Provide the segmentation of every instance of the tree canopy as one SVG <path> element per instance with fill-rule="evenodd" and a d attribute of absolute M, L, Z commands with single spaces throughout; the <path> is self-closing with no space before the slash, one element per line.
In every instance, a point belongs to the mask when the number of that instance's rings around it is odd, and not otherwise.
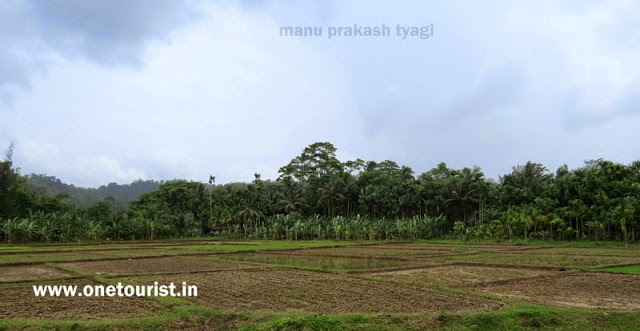
<path fill-rule="evenodd" d="M 634 241 L 640 218 L 640 161 L 625 165 L 601 159 L 586 161 L 583 167 L 571 170 L 565 165 L 552 172 L 540 163 L 532 162 L 514 166 L 511 172 L 499 177 L 497 181 L 486 177 L 480 167 L 453 169 L 444 162 L 421 174 L 415 174 L 412 168 L 389 160 L 337 160 L 335 146 L 328 142 L 317 142 L 310 145 L 279 170 L 279 176 L 276 180 L 264 179 L 256 172 L 253 182 L 216 184 L 214 175 L 208 175 L 207 182 L 176 180 L 163 182 L 138 181 L 125 185 L 111 184 L 95 189 L 80 189 L 63 183 L 55 177 L 40 175 L 22 176 L 12 162 L 12 145 L 0 165 L 0 233 L 6 241 L 24 241 L 113 240 L 207 235 L 220 232 L 225 236 L 252 238 L 294 238 L 381 239 L 427 237 L 442 235 L 503 239 L 519 237 L 553 240 L 611 240 Z"/>

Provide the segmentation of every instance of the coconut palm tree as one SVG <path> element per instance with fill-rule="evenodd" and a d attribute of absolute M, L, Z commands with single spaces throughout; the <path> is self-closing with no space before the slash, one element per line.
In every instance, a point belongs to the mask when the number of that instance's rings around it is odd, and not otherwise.
<path fill-rule="evenodd" d="M 325 186 L 318 188 L 317 192 L 320 197 L 318 201 L 320 203 L 327 205 L 327 212 L 328 216 L 332 218 L 335 217 L 335 209 L 339 202 L 345 200 L 344 190 L 345 184 L 341 177 L 335 176 Z"/>

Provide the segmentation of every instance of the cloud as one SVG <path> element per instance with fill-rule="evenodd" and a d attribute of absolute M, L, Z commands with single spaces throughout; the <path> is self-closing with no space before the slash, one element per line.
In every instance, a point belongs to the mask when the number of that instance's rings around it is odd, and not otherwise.
<path fill-rule="evenodd" d="M 50 172 L 82 185 L 97 185 L 138 175 L 158 179 L 184 178 L 202 180 L 214 173 L 220 183 L 250 179 L 256 170 L 266 178 L 277 177 L 277 169 L 314 141 L 330 141 L 336 144 L 342 157 L 397 161 L 424 172 L 442 160 L 455 167 L 481 165 L 492 178 L 509 171 L 513 165 L 531 160 L 544 163 L 551 169 L 565 162 L 577 167 L 585 159 L 601 157 L 628 163 L 640 153 L 627 143 L 640 123 L 637 106 L 640 94 L 640 37 L 635 27 L 638 4 L 632 1 L 538 2 L 534 4 L 499 1 L 490 4 L 453 2 L 449 5 L 420 1 L 393 5 L 382 1 L 305 1 L 284 4 L 276 1 L 113 2 L 53 1 L 16 1 L 0 2 L 0 69 L 0 96 L 13 104 L 0 104 L 0 139 L 16 138 L 18 152 L 29 140 L 43 144 L 15 157 L 26 171 Z M 277 36 L 281 25 L 416 25 L 435 24 L 435 35 L 427 40 L 392 38 L 284 38 Z M 92 175 L 77 172 L 79 165 L 103 170 Z"/>
<path fill-rule="evenodd" d="M 83 156 L 70 160 L 64 157 L 60 150 L 55 143 L 31 140 L 20 141 L 16 146 L 14 158 L 20 161 L 19 164 L 23 164 L 27 167 L 22 169 L 22 173 L 30 173 L 32 165 L 38 165 L 39 170 L 49 174 L 57 175 L 64 180 L 70 180 L 75 184 L 87 186 L 97 184 L 95 180 L 96 177 L 107 179 L 108 183 L 113 181 L 123 183 L 130 182 L 137 179 L 146 179 L 145 172 L 129 167 L 125 167 L 117 160 L 113 158 L 101 155 Z"/>
<path fill-rule="evenodd" d="M 564 122 L 568 129 L 578 129 L 602 124 L 610 119 L 622 115 L 629 116 L 638 114 L 637 110 L 627 101 L 637 99 L 640 94 L 640 86 L 637 82 L 640 75 L 640 37 L 636 29 L 630 28 L 630 22 L 636 21 L 633 13 L 640 10 L 640 6 L 634 1 L 592 2 L 585 6 L 568 8 L 557 2 L 545 1 L 533 6 L 526 5 L 516 6 L 511 9 L 509 23 L 515 30 L 528 36 L 530 42 L 528 59 L 532 61 L 532 68 L 543 67 L 542 61 L 549 62 L 548 58 L 537 59 L 538 53 L 548 53 L 556 58 L 550 71 L 546 71 L 562 96 L 565 115 Z M 548 48 L 534 53 L 533 46 Z"/>
<path fill-rule="evenodd" d="M 120 65 L 141 65 L 139 54 L 149 40 L 165 39 L 174 28 L 195 18 L 196 14 L 193 2 L 164 0 L 140 0 L 136 1 L 118 0 L 85 1 L 80 0 L 30 0 L 28 12 L 34 18 L 39 30 L 45 33 L 43 41 L 56 50 L 70 56 L 81 55 L 103 64 Z"/>
<path fill-rule="evenodd" d="M 88 184 L 95 184 L 95 180 L 96 176 L 106 179 L 110 182 L 128 183 L 137 179 L 145 179 L 146 177 L 145 173 L 133 168 L 125 168 L 115 159 L 103 156 L 95 156 L 91 157 L 81 157 L 69 165 L 69 170 L 74 171 L 74 182 L 87 185 Z"/>
<path fill-rule="evenodd" d="M 140 57 L 142 51 L 148 42 L 155 40 L 165 40 L 173 29 L 196 18 L 195 2 L 162 0 L 155 1 L 147 0 L 134 1 L 112 0 L 85 1 L 79 0 L 11 0 L 0 3 L 0 97 L 4 99 L 6 105 L 11 105 L 18 90 L 28 87 L 33 74 L 44 70 L 61 58 L 82 58 L 104 65 L 138 67 L 144 62 Z"/>
<path fill-rule="evenodd" d="M 202 179 L 213 173 L 221 182 L 250 179 L 255 170 L 270 178 L 276 177 L 278 167 L 287 162 L 308 144 L 318 140 L 330 140 L 337 144 L 347 142 L 351 134 L 358 134 L 358 119 L 349 113 L 354 104 L 339 67 L 330 54 L 319 52 L 299 41 L 283 39 L 276 34 L 277 26 L 270 18 L 258 14 L 246 15 L 236 6 L 211 6 L 202 9 L 207 18 L 171 32 L 168 42 L 152 42 L 143 52 L 145 60 L 144 67 L 115 69 L 90 62 L 70 59 L 50 67 L 48 75 L 38 78 L 32 90 L 17 100 L 14 106 L 17 114 L 8 118 L 18 141 L 30 139 L 51 140 L 59 151 L 64 162 L 89 166 L 93 162 L 104 164 L 102 173 L 94 172 L 93 180 L 71 169 L 61 169 L 60 176 L 87 185 L 95 185 L 139 174 L 152 178 L 175 178 Z M 36 171 L 49 160 L 19 157 L 26 170 Z M 122 170 L 102 159 L 95 159 L 101 155 L 120 162 Z"/>

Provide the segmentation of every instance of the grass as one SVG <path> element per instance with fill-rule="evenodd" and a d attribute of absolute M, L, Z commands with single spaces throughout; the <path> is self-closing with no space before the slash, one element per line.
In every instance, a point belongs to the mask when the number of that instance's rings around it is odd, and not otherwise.
<path fill-rule="evenodd" d="M 209 245 L 205 244 L 184 245 L 166 246 L 160 246 L 160 248 L 182 248 L 204 250 L 229 251 L 232 252 L 255 251 L 268 250 L 279 250 L 303 248 L 330 247 L 353 245 L 358 243 L 356 242 L 321 241 L 268 241 L 254 241 L 249 244 L 244 243 L 240 244 L 233 243 L 227 244 L 226 243 Z"/>
<path fill-rule="evenodd" d="M 91 260 L 111 259 L 116 258 L 127 258 L 147 256 L 179 255 L 185 253 L 193 253 L 199 251 L 195 250 L 150 248 L 132 248 L 128 250 L 109 250 L 97 252 L 59 252 L 43 254 L 34 253 L 26 250 L 24 254 L 0 255 L 0 265 L 5 264 L 32 264 L 52 262 L 67 262 Z"/>
<path fill-rule="evenodd" d="M 633 256 L 640 257 L 640 247 L 636 246 L 626 248 L 622 247 L 567 247 L 549 248 L 545 248 L 538 250 L 533 250 L 529 252 L 549 254 L 569 254 L 592 255 L 623 255 L 633 257 Z"/>
<path fill-rule="evenodd" d="M 630 266 L 618 267 L 603 269 L 603 271 L 615 272 L 616 273 L 636 274 L 640 274 L 640 265 L 633 265 L 635 266 Z"/>
<path fill-rule="evenodd" d="M 522 239 L 517 238 L 510 240 L 506 239 L 502 240 L 494 239 L 470 239 L 446 238 L 438 238 L 436 239 L 419 239 L 412 242 L 421 243 L 446 244 L 464 245 L 483 244 L 498 244 L 511 245 L 534 246 L 545 246 L 556 245 L 566 247 L 607 247 L 626 248 L 624 242 L 616 241 L 601 241 L 585 240 L 581 241 L 569 240 L 565 241 L 559 240 Z M 640 248 L 640 242 L 628 244 L 628 248 Z"/>
<path fill-rule="evenodd" d="M 611 312 L 577 309 L 563 309 L 532 305 L 516 305 L 516 306 L 498 311 L 466 314 L 441 314 L 438 318 L 440 323 L 439 328 L 446 330 L 533 330 L 538 329 L 549 330 L 637 330 L 640 320 L 640 313 L 636 311 L 630 312 Z"/>
<path fill-rule="evenodd" d="M 22 318 L 0 319 L 0 329 L 26 328 L 33 329 L 208 329 L 273 330 L 422 330 L 426 329 L 457 330 L 637 330 L 640 323 L 640 310 L 624 311 L 560 308 L 524 303 L 515 299 L 509 300 L 506 307 L 496 311 L 461 313 L 437 312 L 418 314 L 328 314 L 285 312 L 281 313 L 259 312 L 225 312 L 202 306 L 183 298 L 155 298 L 163 307 L 152 315 L 118 319 L 95 320 L 73 319 L 28 319 Z M 155 252 L 177 255 L 184 252 L 246 252 L 242 254 L 218 254 L 214 259 L 259 263 L 316 270 L 342 271 L 375 268 L 394 267 L 406 262 L 361 259 L 288 256 L 265 253 L 245 253 L 252 251 L 263 251 L 352 245 L 358 242 L 316 241 L 214 241 L 210 244 L 180 241 L 173 244 L 168 241 L 155 244 L 130 242 L 115 247 L 129 249 L 122 251 L 102 251 L 94 259 L 146 255 Z M 622 243 L 581 242 L 517 241 L 502 244 L 541 246 L 557 245 L 562 247 L 528 251 L 532 252 L 566 254 L 622 254 L 630 257 L 609 257 L 557 255 L 538 255 L 487 251 L 468 244 L 495 244 L 496 240 L 462 241 L 455 239 L 413 241 L 421 244 L 434 243 L 460 245 L 451 248 L 451 252 L 468 252 L 477 254 L 435 258 L 431 261 L 456 261 L 554 266 L 578 268 L 593 268 L 597 266 L 640 262 L 640 245 L 631 245 L 625 249 Z M 84 246 L 72 245 L 60 247 L 34 246 L 0 246 L 0 252 L 28 252 L 24 254 L 0 256 L 0 263 L 19 262 L 45 263 L 49 261 L 93 257 L 89 252 L 36 254 L 27 253 L 45 250 L 76 250 L 99 249 L 116 246 L 97 244 Z M 80 269 L 62 268 L 53 264 L 48 264 L 104 284 L 113 284 L 120 279 L 88 274 Z M 601 269 L 601 271 L 640 274 L 640 265 L 629 266 Z"/>
<path fill-rule="evenodd" d="M 194 305 L 177 306 L 153 316 L 114 320 L 36 320 L 20 319 L 0 320 L 0 328 L 90 329 L 122 328 L 127 329 L 144 329 L 149 330 L 171 328 L 198 329 L 235 329 L 248 331 L 275 330 L 420 330 L 428 329 L 449 330 L 591 330 L 636 330 L 640 322 L 640 312 L 612 312 L 575 309 L 562 309 L 531 305 L 518 305 L 497 311 L 474 313 L 389 314 L 319 314 L 297 313 L 243 313 L 221 312 Z"/>
<path fill-rule="evenodd" d="M 324 270 L 341 271 L 356 270 L 375 269 L 393 267 L 407 266 L 411 262 L 354 258 L 332 258 L 308 256 L 279 255 L 259 254 L 242 254 L 240 255 L 228 255 L 217 257 L 217 259 L 246 262 L 270 264 L 314 270 Z"/>
<path fill-rule="evenodd" d="M 498 252 L 496 253 L 482 253 L 470 255 L 453 256 L 441 258 L 442 260 L 460 262 L 496 263 L 503 264 L 528 265 L 534 265 L 558 267 L 579 268 L 583 268 L 603 266 L 615 264 L 620 264 L 640 262 L 640 258 L 626 257 L 608 257 L 586 256 L 554 255 L 545 255 L 513 254 Z"/>
<path fill-rule="evenodd" d="M 22 246 L 0 246 L 0 252 L 6 252 L 17 251 L 30 250 L 30 247 Z"/>

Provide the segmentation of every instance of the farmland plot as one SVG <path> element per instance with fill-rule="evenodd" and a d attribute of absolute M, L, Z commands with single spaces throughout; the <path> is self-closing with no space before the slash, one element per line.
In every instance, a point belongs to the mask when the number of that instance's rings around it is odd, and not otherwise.
<path fill-rule="evenodd" d="M 497 309 L 504 305 L 500 301 L 435 292 L 433 291 L 340 276 L 332 274 L 288 269 L 267 269 L 261 270 L 227 271 L 212 273 L 204 273 L 164 277 L 160 279 L 164 282 L 174 282 L 183 281 L 197 285 L 201 295 L 190 299 L 218 310 L 245 311 L 304 312 L 327 313 L 374 312 L 385 313 L 410 313 L 434 311 L 468 311 Z M 157 277 L 129 277 L 125 281 L 137 284 L 147 284 L 154 281 Z"/>
<path fill-rule="evenodd" d="M 388 316 L 388 323 L 396 323 L 402 318 L 408 318 L 420 328 L 437 327 L 447 315 L 470 316 L 474 313 L 501 314 L 525 305 L 537 304 L 546 309 L 580 308 L 593 315 L 596 309 L 613 313 L 640 310 L 640 275 L 634 275 L 640 263 L 637 249 L 598 247 L 594 248 L 490 244 L 482 245 L 412 243 L 388 243 L 364 244 L 330 242 L 219 242 L 198 241 L 194 242 L 54 246 L 3 248 L 0 252 L 0 327 L 31 327 L 47 325 L 69 326 L 97 321 L 92 327 L 103 328 L 120 325 L 125 329 L 145 325 L 161 328 L 174 327 L 202 329 L 193 314 L 222 314 L 240 324 L 247 319 L 268 320 L 281 316 L 334 316 Z M 198 287 L 198 296 L 166 299 L 143 297 L 122 298 L 114 297 L 35 297 L 32 291 L 32 285 L 66 285 L 111 284 L 116 283 L 144 285 L 187 282 Z M 524 323 L 531 323 L 527 310 L 523 314 Z"/>

